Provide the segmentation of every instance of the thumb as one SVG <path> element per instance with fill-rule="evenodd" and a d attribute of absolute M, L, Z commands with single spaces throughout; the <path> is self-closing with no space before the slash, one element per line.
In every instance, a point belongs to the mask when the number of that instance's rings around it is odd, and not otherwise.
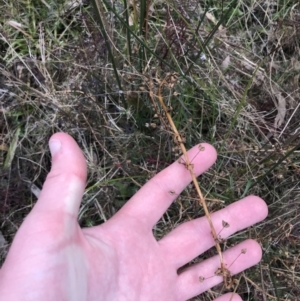
<path fill-rule="evenodd" d="M 37 261 L 42 259 L 37 255 L 42 253 L 43 248 L 55 249 L 55 243 L 61 243 L 61 238 L 66 236 L 71 237 L 77 228 L 77 219 L 78 211 L 82 196 L 84 191 L 86 178 L 86 165 L 84 157 L 76 142 L 69 135 L 62 133 L 57 133 L 51 137 L 49 144 L 51 149 L 52 157 L 52 167 L 45 182 L 39 198 L 36 204 L 21 226 L 17 233 L 9 252 L 4 265 L 8 270 L 15 271 L 12 267 L 29 269 L 33 266 L 28 267 L 32 258 L 38 258 Z M 17 273 L 12 272 L 15 276 Z"/>
<path fill-rule="evenodd" d="M 85 159 L 82 152 L 72 137 L 64 133 L 57 133 L 50 138 L 49 145 L 52 157 L 52 168 L 46 179 L 38 201 L 36 205 L 33 209 L 34 213 L 41 213 L 66 214 L 71 216 L 77 218 L 78 212 L 85 186 L 87 172 Z"/>

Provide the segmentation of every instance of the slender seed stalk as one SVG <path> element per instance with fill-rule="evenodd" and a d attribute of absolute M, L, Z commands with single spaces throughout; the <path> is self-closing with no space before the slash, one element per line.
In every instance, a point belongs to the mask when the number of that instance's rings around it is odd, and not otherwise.
<path fill-rule="evenodd" d="M 189 172 L 192 178 L 192 181 L 197 192 L 199 199 L 199 205 L 203 207 L 204 211 L 210 227 L 212 235 L 214 239 L 216 248 L 220 259 L 221 271 L 225 271 L 226 269 L 223 258 L 223 256 L 219 242 L 217 233 L 214 227 L 211 217 L 210 213 L 207 207 L 206 201 L 202 193 L 200 188 L 193 170 L 193 166 L 188 156 L 187 151 L 180 134 L 177 129 L 173 121 L 172 117 L 168 108 L 165 104 L 164 100 L 161 94 L 161 89 L 165 82 L 163 80 L 158 89 L 158 93 L 157 97 L 167 117 L 169 123 L 174 133 L 175 141 L 179 144 L 185 160 L 185 165 Z M 222 273 L 225 282 L 226 273 Z"/>

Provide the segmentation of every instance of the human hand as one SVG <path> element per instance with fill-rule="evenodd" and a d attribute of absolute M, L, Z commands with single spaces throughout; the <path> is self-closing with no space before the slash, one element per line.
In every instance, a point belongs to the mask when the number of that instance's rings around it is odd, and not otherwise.
<path fill-rule="evenodd" d="M 77 216 L 86 181 L 86 164 L 82 153 L 75 141 L 67 134 L 59 133 L 51 136 L 50 143 L 60 141 L 61 147 L 52 153 L 53 162 L 51 171 L 48 175 L 38 201 L 18 231 L 0 273 L 0 295 L 2 301 L 27 300 L 33 301 L 56 300 L 84 301 L 127 300 L 133 301 L 170 300 L 179 301 L 186 300 L 203 292 L 222 281 L 222 276 L 209 277 L 214 274 L 220 265 L 219 257 L 214 257 L 189 267 L 178 273 L 178 269 L 202 253 L 215 245 L 206 217 L 202 217 L 182 224 L 159 241 L 153 237 L 152 228 L 176 197 L 169 192 L 174 191 L 178 194 L 190 183 L 191 179 L 189 172 L 183 165 L 176 162 L 158 174 L 148 182 L 107 222 L 99 226 L 82 229 L 78 225 Z M 231 225 L 222 231 L 223 238 L 262 220 L 267 216 L 267 206 L 259 197 L 250 196 L 212 214 L 212 219 L 218 234 L 222 226 L 222 219 Z M 247 249 L 247 253 L 234 262 L 230 268 L 231 272 L 235 274 L 256 264 L 261 258 L 261 249 L 258 243 L 252 240 L 247 240 L 224 252 L 224 260 L 229 266 L 243 249 Z M 216 160 L 216 153 L 212 146 L 204 144 L 205 150 L 193 160 L 195 174 L 199 175 L 208 169 Z M 192 159 L 197 152 L 197 147 L 193 147 L 188 153 Z M 228 294 L 217 298 L 218 301 L 228 300 L 233 296 Z M 199 283 L 199 276 L 208 278 Z M 241 300 L 237 294 L 231 300 Z"/>

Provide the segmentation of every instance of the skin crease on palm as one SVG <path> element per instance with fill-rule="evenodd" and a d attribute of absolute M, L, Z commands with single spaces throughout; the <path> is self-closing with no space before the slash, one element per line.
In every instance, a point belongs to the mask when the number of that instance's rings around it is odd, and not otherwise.
<path fill-rule="evenodd" d="M 177 161 L 151 179 L 125 204 L 123 208 L 104 224 L 91 228 L 81 229 L 78 224 L 77 217 L 82 196 L 84 192 L 87 173 L 84 156 L 75 141 L 68 134 L 58 133 L 51 137 L 50 142 L 52 146 L 52 168 L 45 182 L 38 201 L 18 231 L 5 261 L 0 271 L 0 295 L 2 301 L 42 301 L 46 300 L 75 301 L 103 301 L 107 300 L 142 301 L 180 301 L 187 300 L 207 290 L 222 281 L 222 276 L 213 276 L 220 265 L 218 256 L 208 259 L 178 272 L 180 268 L 205 251 L 214 246 L 214 241 L 206 218 L 202 217 L 182 224 L 158 241 L 153 237 L 152 228 L 177 196 L 169 193 L 174 190 L 178 195 L 190 182 L 191 178 L 185 167 Z M 249 196 L 213 214 L 212 218 L 217 233 L 222 229 L 222 219 L 231 224 L 221 232 L 223 239 L 262 220 L 267 216 L 267 206 L 263 200 L 255 196 Z M 229 270 L 235 274 L 256 264 L 260 261 L 262 253 L 260 245 L 255 240 L 247 240 L 224 252 L 224 261 L 228 266 L 233 262 Z M 206 148 L 193 161 L 195 175 L 200 175 L 212 166 L 216 159 L 216 152 L 213 147 L 207 144 L 201 144 Z M 218 301 L 232 300 L 237 301 L 242 299 L 237 295 L 227 294 L 214 299 Z M 191 159 L 198 151 L 197 145 L 188 152 Z M 247 252 L 234 261 L 244 248 Z M 198 281 L 200 276 L 206 278 L 203 282 Z"/>

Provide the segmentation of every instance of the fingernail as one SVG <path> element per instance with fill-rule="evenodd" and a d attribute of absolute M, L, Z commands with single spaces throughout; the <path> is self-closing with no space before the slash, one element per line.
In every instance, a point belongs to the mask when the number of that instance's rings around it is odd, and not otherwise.
<path fill-rule="evenodd" d="M 54 140 L 50 140 L 49 142 L 49 146 L 52 157 L 60 150 L 61 146 L 61 142 L 58 140 L 52 139 Z"/>

